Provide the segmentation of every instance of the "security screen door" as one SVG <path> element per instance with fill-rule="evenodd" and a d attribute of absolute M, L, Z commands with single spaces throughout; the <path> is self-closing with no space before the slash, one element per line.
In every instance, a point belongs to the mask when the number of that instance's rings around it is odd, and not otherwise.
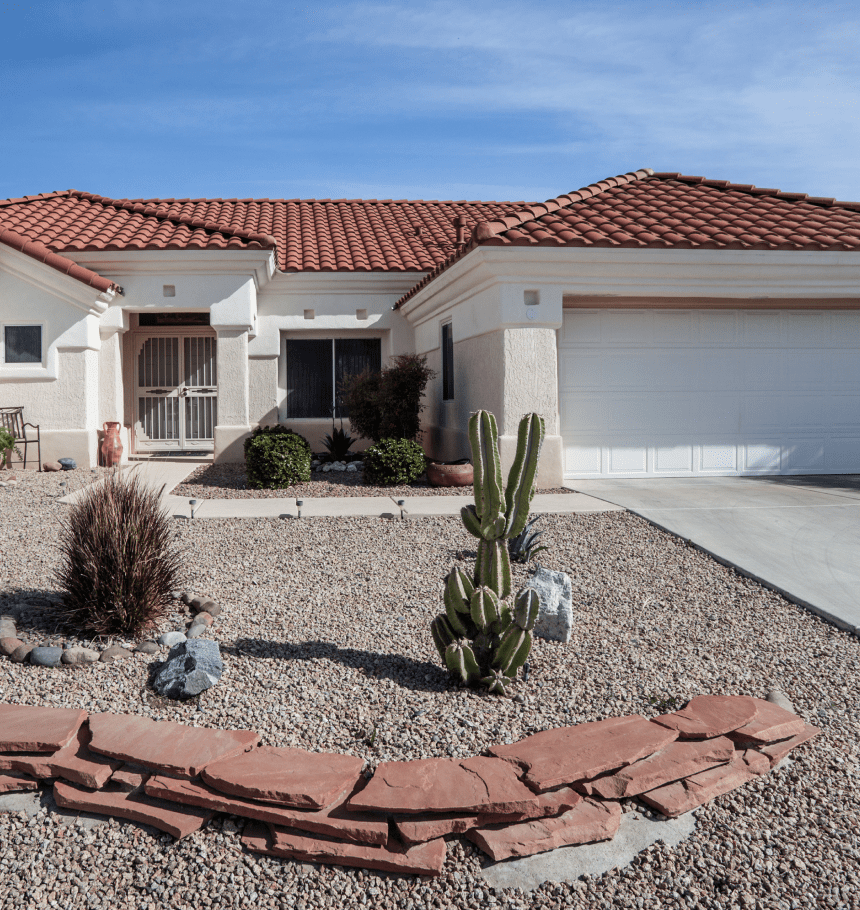
<path fill-rule="evenodd" d="M 137 411 L 135 429 L 136 451 L 177 451 L 190 450 L 211 451 L 214 446 L 214 428 L 217 422 L 217 340 L 214 334 L 172 333 L 139 336 L 136 348 L 136 391 Z"/>

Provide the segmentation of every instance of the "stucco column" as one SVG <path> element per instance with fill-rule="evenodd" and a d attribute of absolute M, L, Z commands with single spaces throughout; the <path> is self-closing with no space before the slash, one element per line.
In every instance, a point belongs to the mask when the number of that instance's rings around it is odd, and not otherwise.
<path fill-rule="evenodd" d="M 248 329 L 218 328 L 217 335 L 218 421 L 215 429 L 214 460 L 220 462 L 240 462 L 244 461 L 243 442 L 250 432 L 249 405 Z"/>
<path fill-rule="evenodd" d="M 502 412 L 499 416 L 500 450 L 503 471 L 507 471 L 512 463 L 515 455 L 519 422 L 526 413 L 536 412 L 543 416 L 546 424 L 546 435 L 539 465 L 538 487 L 561 486 L 563 474 L 561 438 L 559 434 L 558 407 L 557 342 L 555 329 L 536 327 L 508 328 L 503 330 L 503 350 L 504 377 L 502 396 Z"/>
<path fill-rule="evenodd" d="M 102 326 L 100 330 L 101 338 L 101 347 L 99 352 L 98 401 L 97 426 L 99 448 L 103 437 L 102 429 L 105 422 L 114 421 L 120 423 L 120 437 L 123 447 L 122 462 L 128 461 L 131 445 L 129 430 L 124 425 L 123 329 Z"/>

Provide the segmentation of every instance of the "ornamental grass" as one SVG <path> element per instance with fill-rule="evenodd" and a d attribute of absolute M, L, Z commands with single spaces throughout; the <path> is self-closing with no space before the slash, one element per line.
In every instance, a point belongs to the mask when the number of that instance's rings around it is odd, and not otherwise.
<path fill-rule="evenodd" d="M 58 618 L 69 627 L 99 636 L 120 635 L 136 637 L 162 619 L 172 606 L 171 592 L 177 587 L 180 555 L 171 538 L 170 519 L 161 504 L 161 491 L 149 488 L 135 476 L 128 478 L 119 471 L 89 488 L 61 522 L 59 545 L 62 557 L 54 578 L 63 595 L 63 603 L 57 607 Z"/>

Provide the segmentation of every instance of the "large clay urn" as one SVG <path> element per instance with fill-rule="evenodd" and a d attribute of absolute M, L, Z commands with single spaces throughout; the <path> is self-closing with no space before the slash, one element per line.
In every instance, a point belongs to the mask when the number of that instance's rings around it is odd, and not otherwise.
<path fill-rule="evenodd" d="M 454 462 L 439 462 L 433 461 L 429 462 L 426 471 L 428 480 L 431 485 L 439 487 L 448 486 L 468 486 L 473 484 L 474 477 L 472 465 L 467 458 Z"/>
<path fill-rule="evenodd" d="M 113 467 L 120 462 L 123 451 L 123 446 L 119 434 L 121 424 L 118 422 L 105 422 L 103 426 L 104 436 L 101 446 L 101 450 L 104 466 L 109 467 Z"/>

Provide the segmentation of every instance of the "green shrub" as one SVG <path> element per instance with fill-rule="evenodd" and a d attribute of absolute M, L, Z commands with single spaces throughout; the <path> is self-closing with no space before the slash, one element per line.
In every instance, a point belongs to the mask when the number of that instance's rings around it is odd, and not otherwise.
<path fill-rule="evenodd" d="M 436 373 L 426 365 L 426 357 L 414 354 L 407 354 L 394 357 L 392 365 L 379 372 L 367 372 L 345 379 L 341 390 L 344 403 L 348 410 L 351 427 L 363 437 L 378 442 L 383 439 L 400 439 L 413 440 L 418 437 L 420 429 L 420 414 L 424 407 L 421 400 L 427 384 Z"/>
<path fill-rule="evenodd" d="M 426 470 L 426 460 L 421 446 L 412 440 L 404 439 L 383 439 L 363 453 L 364 475 L 365 482 L 381 485 L 395 485 L 412 483 Z"/>
<path fill-rule="evenodd" d="M 179 555 L 170 539 L 171 520 L 162 507 L 159 491 L 147 487 L 136 477 L 129 479 L 117 472 L 89 488 L 61 522 L 59 542 L 61 561 L 54 578 L 63 594 L 63 604 L 57 608 L 60 620 L 70 627 L 98 635 L 119 635 L 138 636 L 175 608 L 170 593 L 178 587 Z"/>
<path fill-rule="evenodd" d="M 247 485 L 253 488 L 283 488 L 298 483 L 310 480 L 311 470 L 311 449 L 307 440 L 290 429 L 277 425 L 272 427 L 258 427 L 245 442 L 244 447 Z"/>
<path fill-rule="evenodd" d="M 10 450 L 14 451 L 20 459 L 21 454 L 15 443 L 15 439 L 10 432 L 4 427 L 0 427 L 0 468 L 6 468 Z"/>

